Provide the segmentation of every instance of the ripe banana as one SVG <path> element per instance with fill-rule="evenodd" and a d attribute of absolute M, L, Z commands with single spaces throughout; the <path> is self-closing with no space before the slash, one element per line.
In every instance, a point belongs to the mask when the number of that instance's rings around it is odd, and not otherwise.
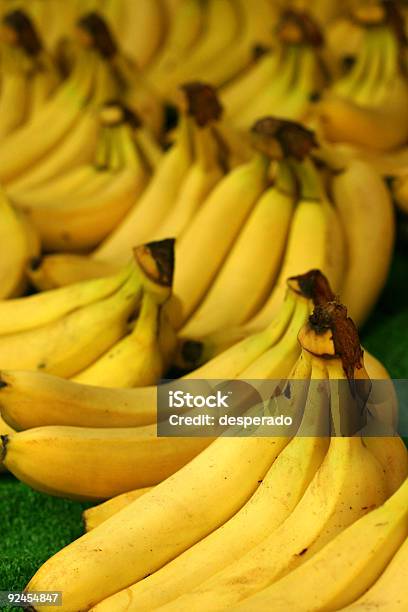
<path fill-rule="evenodd" d="M 19 296 L 25 291 L 27 278 L 26 275 L 26 267 L 29 261 L 34 257 L 38 256 L 40 249 L 39 241 L 36 233 L 29 222 L 22 213 L 15 209 L 9 201 L 4 192 L 0 192 L 0 242 L 2 246 L 2 255 L 0 263 L 0 298 L 7 298 Z"/>
<path fill-rule="evenodd" d="M 98 604 L 93 610 L 100 612 L 104 610 L 151 610 L 173 600 L 185 592 L 187 583 L 189 589 L 195 588 L 261 542 L 289 516 L 300 500 L 320 466 L 328 449 L 328 439 L 324 436 L 328 413 L 328 399 L 326 394 L 315 386 L 311 389 L 302 372 L 302 384 L 295 388 L 298 392 L 287 401 L 290 405 L 288 412 L 294 415 L 304 412 L 297 434 L 281 452 L 266 474 L 258 488 L 248 502 L 228 521 L 204 539 L 153 574 Z M 314 373 L 309 359 L 307 366 L 308 374 L 321 379 L 321 369 L 314 364 Z M 294 371 L 291 378 L 296 379 L 300 371 Z"/>
<path fill-rule="evenodd" d="M 142 298 L 139 315 L 133 330 L 124 338 L 120 340 L 94 362 L 71 379 L 80 383 L 106 387 L 136 387 L 152 385 L 158 382 L 164 373 L 165 364 L 161 352 L 159 343 L 160 323 L 160 301 L 146 290 Z"/>
<path fill-rule="evenodd" d="M 0 435 L 8 435 L 14 433 L 16 432 L 2 419 L 2 418 L 0 414 Z M 0 460 L 0 474 L 6 470 L 5 466 L 3 464 L 2 460 Z"/>
<path fill-rule="evenodd" d="M 263 154 L 257 154 L 251 161 L 234 169 L 220 181 L 194 217 L 187 230 L 182 236 L 176 247 L 176 256 L 179 261 L 183 261 L 184 265 L 176 268 L 174 284 L 174 292 L 181 301 L 182 310 L 181 319 L 174 322 L 176 326 L 180 326 L 199 304 L 253 207 L 266 186 L 268 161 Z"/>
<path fill-rule="evenodd" d="M 285 161 L 280 162 L 276 171 L 275 184 L 266 190 L 259 199 L 242 229 L 205 297 L 196 311 L 180 331 L 182 337 L 196 339 L 226 327 L 242 324 L 254 314 L 270 292 L 278 272 L 294 208 L 295 192 L 294 179 Z"/>
<path fill-rule="evenodd" d="M 110 277 L 86 281 L 57 289 L 25 297 L 0 301 L 0 336 L 33 329 L 45 325 L 62 317 L 75 310 L 96 302 L 113 294 L 124 282 L 129 274 L 129 266 L 123 271 Z"/>
<path fill-rule="evenodd" d="M 336 427 L 332 434 L 327 454 L 299 503 L 285 521 L 258 545 L 197 588 L 162 607 L 169 610 L 201 610 L 230 608 L 268 586 L 293 571 L 315 555 L 331 540 L 371 509 L 381 505 L 386 497 L 385 481 L 381 466 L 359 437 L 332 435 L 340 432 Z M 317 311 L 314 318 L 301 330 L 299 336 L 305 361 L 323 357 L 326 370 L 332 361 L 340 362 L 340 370 L 345 363 L 351 377 L 358 376 L 362 366 L 357 333 L 345 311 L 330 303 Z M 359 408 L 354 400 L 340 406 L 332 384 L 339 381 L 327 380 L 328 373 L 318 383 L 325 388 L 329 398 L 332 427 L 338 422 L 338 409 L 347 420 Z M 325 325 L 316 333 L 313 328 L 325 319 Z M 335 346 L 348 352 L 336 356 Z M 331 427 L 328 419 L 325 427 Z M 347 381 L 343 370 L 343 379 Z"/>
<path fill-rule="evenodd" d="M 118 512 L 123 508 L 127 506 L 132 502 L 151 490 L 153 487 L 145 487 L 120 494 L 102 503 L 87 509 L 83 512 L 82 516 L 86 532 L 90 531 Z"/>
<path fill-rule="evenodd" d="M 329 201 L 323 191 L 322 180 L 312 161 L 307 159 L 295 167 L 295 172 L 301 182 L 301 195 L 293 216 L 286 248 L 279 276 L 272 292 L 265 304 L 247 326 L 251 329 L 259 329 L 270 321 L 282 301 L 286 288 L 286 279 L 305 270 L 316 268 L 322 271 L 327 277 L 334 292 L 338 291 L 342 281 L 345 269 L 345 254 L 344 233 L 337 211 Z"/>
<path fill-rule="evenodd" d="M 63 427 L 56 426 L 36 428 L 2 437 L 2 454 L 4 465 L 17 477 L 37 490 L 54 495 L 79 499 L 95 500 L 107 498 L 138 488 L 156 485 L 173 474 L 211 443 L 211 438 L 171 438 L 157 437 L 155 425 L 137 428 L 95 428 Z"/>
<path fill-rule="evenodd" d="M 392 202 L 384 182 L 374 169 L 365 162 L 355 159 L 343 171 L 332 178 L 332 191 L 334 202 L 339 213 L 347 242 L 348 262 L 343 282 L 339 291 L 341 299 L 347 306 L 350 315 L 358 326 L 363 324 L 385 283 L 387 277 L 393 251 L 395 228 Z"/>
<path fill-rule="evenodd" d="M 408 536 L 408 478 L 398 491 L 380 507 L 372 511 L 347 528 L 303 565 L 268 588 L 236 607 L 237 610 L 271 609 L 277 612 L 284 612 L 289 609 L 294 611 L 331 609 L 336 610 L 342 609 L 365 592 L 377 579 Z"/>
<path fill-rule="evenodd" d="M 63 549 L 44 564 L 30 581 L 29 590 L 46 590 L 50 588 L 64 591 L 66 604 L 60 610 L 88 609 L 103 599 L 159 568 L 224 523 L 242 507 L 255 491 L 271 465 L 287 442 L 287 438 L 219 438 L 176 473 L 93 530 Z M 192 442 L 186 438 L 185 443 Z"/>

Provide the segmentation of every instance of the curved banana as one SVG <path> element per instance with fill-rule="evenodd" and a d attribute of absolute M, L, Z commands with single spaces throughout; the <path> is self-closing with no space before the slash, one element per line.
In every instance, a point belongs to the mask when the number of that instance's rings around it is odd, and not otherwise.
<path fill-rule="evenodd" d="M 150 240 L 165 215 L 171 208 L 191 163 L 190 131 L 189 118 L 183 118 L 181 127 L 179 128 L 177 142 L 163 158 L 153 177 L 143 195 L 134 205 L 113 232 L 93 253 L 93 258 L 108 262 L 121 264 L 127 262 L 129 258 L 129 251 L 134 245 L 145 242 L 144 237 Z"/>
<path fill-rule="evenodd" d="M 257 200 L 266 187 L 268 160 L 262 154 L 257 154 L 251 161 L 234 169 L 221 180 L 201 207 L 176 246 L 176 257 L 185 264 L 176 268 L 174 284 L 174 292 L 181 301 L 182 310 L 181 319 L 176 322 L 176 326 L 180 326 L 197 307 L 221 265 L 224 258 L 237 236 L 241 228 Z M 205 266 L 201 265 L 205 260 Z"/>
<path fill-rule="evenodd" d="M 136 489 L 113 497 L 104 502 L 85 510 L 82 514 L 84 525 L 86 532 L 90 531 L 143 495 L 149 492 L 154 487 L 146 487 L 144 488 Z"/>
<path fill-rule="evenodd" d="M 270 321 L 282 301 L 286 288 L 286 279 L 306 270 L 316 268 L 322 271 L 327 277 L 334 292 L 338 291 L 342 281 L 345 269 L 345 253 L 344 234 L 337 211 L 329 201 L 323 192 L 321 178 L 318 172 L 310 160 L 306 160 L 294 170 L 301 182 L 301 195 L 293 216 L 286 248 L 280 272 L 273 291 L 263 307 L 248 324 L 249 329 L 257 329 L 261 328 Z"/>
<path fill-rule="evenodd" d="M 329 398 L 331 419 L 325 425 L 332 434 L 328 451 L 322 463 L 300 501 L 286 520 L 257 546 L 195 589 L 162 607 L 169 610 L 202 610 L 231 608 L 294 571 L 317 554 L 340 533 L 373 508 L 381 505 L 386 498 L 385 480 L 380 464 L 362 442 L 361 436 L 341 436 L 339 426 L 339 416 L 348 422 L 359 408 L 349 395 L 339 400 L 336 388 L 340 381 L 330 379 L 329 371 L 318 384 L 323 385 Z M 347 366 L 350 377 L 359 376 L 362 365 L 357 333 L 345 310 L 330 303 L 315 310 L 315 316 L 299 333 L 305 361 L 324 356 L 324 368 L 329 368 L 332 361 L 340 362 L 340 367 Z M 343 382 L 347 381 L 342 391 L 348 388 L 348 382 L 343 369 Z M 334 332 L 335 319 L 341 331 Z M 340 345 L 346 353 L 337 354 Z M 317 327 L 325 320 L 323 328 Z M 346 326 L 339 325 L 341 320 Z"/>
<path fill-rule="evenodd" d="M 124 271 L 110 277 L 86 281 L 46 292 L 20 298 L 0 301 L 0 336 L 33 329 L 47 324 L 60 318 L 77 309 L 98 301 L 112 295 L 124 282 L 129 274 L 129 267 Z"/>
<path fill-rule="evenodd" d="M 32 429 L 3 437 L 1 453 L 5 467 L 21 480 L 35 489 L 49 494 L 77 499 L 97 500 L 112 497 L 133 489 L 156 485 L 176 472 L 210 444 L 211 438 L 171 438 L 157 437 L 155 425 L 137 428 L 88 428 L 52 426 Z"/>
<path fill-rule="evenodd" d="M 26 266 L 31 259 L 38 256 L 40 249 L 38 237 L 28 221 L 22 213 L 14 209 L 3 192 L 0 191 L 0 242 L 2 246 L 2 255 L 0 263 L 0 299 L 19 296 L 23 293 L 26 287 L 27 276 L 26 275 Z"/>
<path fill-rule="evenodd" d="M 377 580 L 360 598 L 350 605 L 341 609 L 345 612 L 368 612 L 376 608 L 380 609 L 384 612 L 402 612 L 408 607 L 408 602 L 407 591 L 405 587 L 408 576 L 408 536 L 404 541 L 381 575 Z"/>
<path fill-rule="evenodd" d="M 408 478 L 396 493 L 381 506 L 358 520 L 346 529 L 302 566 L 258 594 L 249 598 L 234 609 L 248 612 L 257 609 L 269 609 L 279 612 L 285 612 L 289 609 L 298 612 L 305 610 L 342 609 L 365 592 L 381 574 L 401 545 L 406 541 L 408 534 Z"/>
<path fill-rule="evenodd" d="M 189 589 L 194 588 L 243 555 L 266 538 L 270 534 L 290 515 L 303 495 L 321 464 L 327 451 L 328 443 L 324 427 L 328 414 L 328 406 L 327 395 L 315 385 L 313 389 L 309 389 L 309 380 L 304 376 L 322 378 L 320 369 L 313 365 L 314 373 L 309 359 L 308 367 L 301 374 L 302 383 L 298 388 L 298 393 L 289 400 L 291 414 L 301 413 L 307 403 L 297 434 L 281 452 L 270 468 L 252 497 L 230 520 L 204 539 L 153 574 L 103 601 L 93 608 L 96 612 L 112 609 L 119 610 L 151 610 L 177 598 L 184 593 L 187 585 Z M 295 380 L 300 372 L 294 371 L 292 376 Z"/>
<path fill-rule="evenodd" d="M 180 331 L 180 336 L 188 338 L 199 338 L 228 326 L 240 325 L 246 321 L 259 309 L 272 287 L 278 272 L 295 205 L 295 186 L 293 177 L 285 162 L 281 162 L 276 171 L 275 184 L 265 191 L 255 205 L 210 288 L 200 305 Z"/>
<path fill-rule="evenodd" d="M 393 205 L 385 184 L 376 171 L 366 162 L 355 159 L 340 173 L 332 178 L 332 193 L 336 208 L 339 212 L 347 243 L 348 259 L 344 280 L 339 291 L 341 299 L 347 306 L 350 315 L 358 326 L 363 324 L 385 284 L 393 252 L 395 229 Z"/>
<path fill-rule="evenodd" d="M 112 389 L 80 384 L 38 372 L 2 370 L 0 386 L 2 397 L 2 412 L 10 423 L 18 429 L 23 429 L 45 425 L 67 425 L 97 427 L 117 427 L 145 425 L 157 421 L 157 388 L 153 386 L 134 389 Z M 264 331 L 244 339 L 200 368 L 185 377 L 187 379 L 234 379 L 257 358 L 283 335 L 291 319 L 297 299 L 294 293 L 290 292 L 279 314 Z"/>
<path fill-rule="evenodd" d="M 162 357 L 159 342 L 159 332 L 160 302 L 146 290 L 143 295 L 139 315 L 133 330 L 124 338 L 120 340 L 94 362 L 71 379 L 80 383 L 106 387 L 136 387 L 152 385 L 158 382 L 164 373 L 164 361 Z"/>
<path fill-rule="evenodd" d="M 0 417 L 0 435 L 2 436 L 9 435 L 16 432 L 2 419 L 1 414 Z M 2 461 L 0 458 L 0 474 L 6 470 L 5 466 L 4 466 Z"/>
<path fill-rule="evenodd" d="M 275 459 L 288 441 L 284 438 L 219 438 L 181 469 L 159 485 L 99 526 L 62 550 L 44 564 L 29 583 L 30 590 L 46 590 L 50 587 L 64 591 L 66 604 L 60 610 L 86 609 L 119 590 L 155 571 L 221 525 L 237 512 L 251 496 Z M 186 438 L 185 443 L 194 442 Z"/>
<path fill-rule="evenodd" d="M 2 368 L 22 368 L 42 371 L 69 378 L 86 367 L 126 334 L 128 319 L 139 305 L 142 284 L 139 274 L 135 270 L 124 284 L 111 296 L 90 304 L 70 313 L 63 317 L 40 327 L 0 337 L 0 363 Z"/>
<path fill-rule="evenodd" d="M 24 54 L 18 49 L 10 48 L 9 54 L 3 47 L 1 62 L 1 78 L 0 101 L 0 139 L 2 140 L 22 125 L 25 121 L 27 110 L 29 95 L 28 76 L 27 78 Z"/>

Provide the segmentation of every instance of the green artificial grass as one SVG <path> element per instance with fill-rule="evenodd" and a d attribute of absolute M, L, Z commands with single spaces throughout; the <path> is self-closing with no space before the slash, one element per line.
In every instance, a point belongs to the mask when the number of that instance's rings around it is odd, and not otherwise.
<path fill-rule="evenodd" d="M 83 533 L 81 514 L 84 509 L 92 504 L 80 503 L 49 496 L 32 490 L 9 475 L 0 475 L 0 590 L 21 590 L 42 563 L 53 554 Z M 394 378 L 408 378 L 408 293 L 405 285 L 408 278 L 408 250 L 402 244 L 396 251 L 388 282 L 375 311 L 362 331 L 362 341 L 365 347 L 382 361 Z M 408 407 L 406 403 L 404 407 L 408 415 Z"/>

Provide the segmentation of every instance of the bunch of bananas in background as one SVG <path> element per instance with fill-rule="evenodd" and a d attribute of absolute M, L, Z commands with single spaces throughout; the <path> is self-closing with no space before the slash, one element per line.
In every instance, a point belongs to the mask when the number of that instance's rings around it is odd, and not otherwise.
<path fill-rule="evenodd" d="M 398 222 L 408 213 L 408 123 L 407 10 L 402 1 L 312 0 L 0 0 L 0 467 L 43 493 L 100 503 L 85 512 L 86 534 L 49 559 L 30 580 L 29 591 L 63 591 L 62 611 L 90 610 L 260 610 L 305 612 L 378 609 L 390 612 L 408 610 L 408 452 L 398 433 L 398 403 L 393 384 L 381 362 L 361 348 L 357 329 L 366 321 L 387 280 Z M 284 437 L 277 427 L 266 437 L 259 430 L 247 437 L 157 437 L 157 385 L 169 372 L 186 380 L 275 380 L 278 410 L 296 415 L 296 430 Z M 365 409 L 371 417 L 364 428 L 353 430 L 356 415 Z M 374 435 L 380 423 L 389 435 Z"/>

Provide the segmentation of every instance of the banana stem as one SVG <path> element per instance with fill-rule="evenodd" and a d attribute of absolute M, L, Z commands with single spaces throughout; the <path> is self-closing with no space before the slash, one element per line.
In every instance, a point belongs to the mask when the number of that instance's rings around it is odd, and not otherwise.
<path fill-rule="evenodd" d="M 311 158 L 307 158 L 300 162 L 290 159 L 288 162 L 298 182 L 300 198 L 306 200 L 321 200 L 324 196 L 324 191 L 321 177 L 317 168 Z"/>

